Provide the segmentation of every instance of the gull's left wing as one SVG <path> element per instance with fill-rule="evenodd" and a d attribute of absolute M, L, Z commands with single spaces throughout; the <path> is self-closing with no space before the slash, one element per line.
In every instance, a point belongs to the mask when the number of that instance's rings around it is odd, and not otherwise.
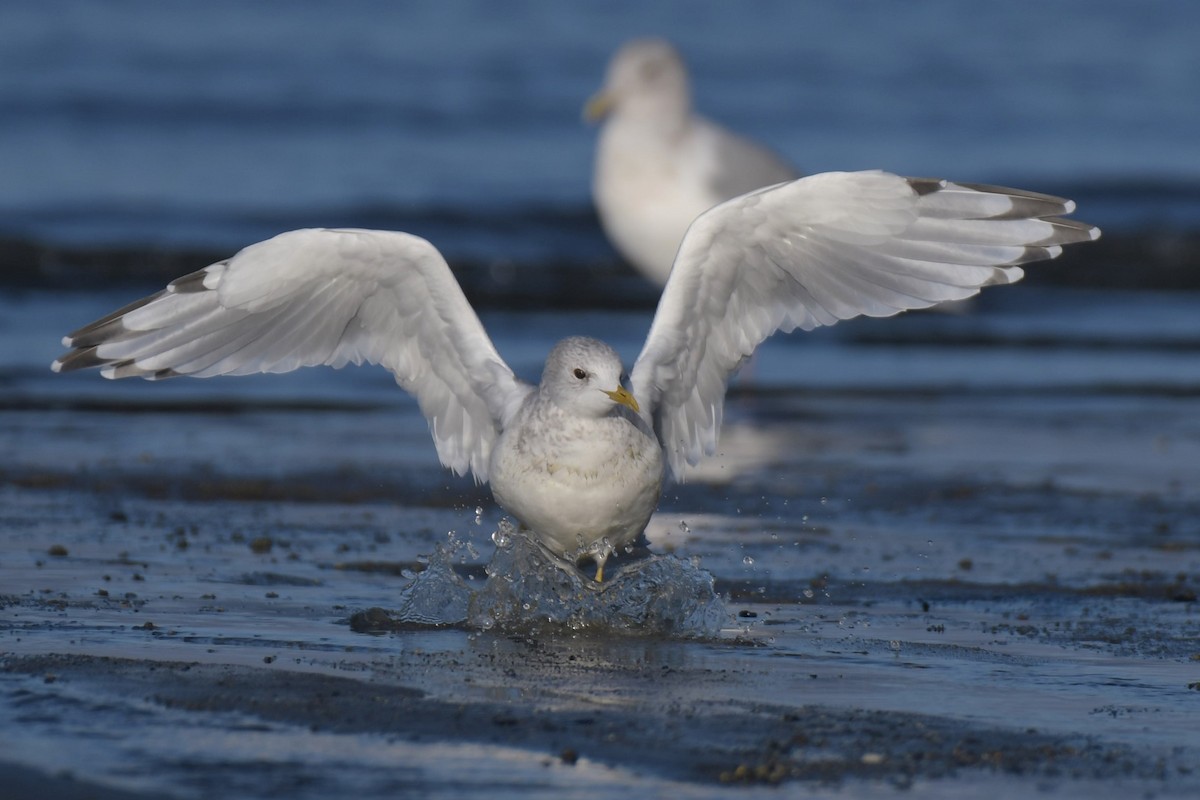
<path fill-rule="evenodd" d="M 502 428 L 532 388 L 517 379 L 495 349 L 441 254 L 428 241 L 405 233 L 364 230 L 307 229 L 288 232 L 250 246 L 230 258 L 172 282 L 165 290 L 121 309 L 64 337 L 64 345 L 73 349 L 52 363 L 55 372 L 98 366 L 105 378 L 140 377 L 152 380 L 183 375 L 198 377 L 286 372 L 303 366 L 375 363 L 390 369 L 399 385 L 414 396 L 428 421 L 441 462 L 461 475 L 470 469 L 479 482 L 487 481 L 490 451 Z"/>
<path fill-rule="evenodd" d="M 715 451 L 728 378 L 762 341 L 776 331 L 806 330 L 862 315 L 880 317 L 970 297 L 986 285 L 1012 283 L 1024 276 L 1020 264 L 1056 257 L 1064 244 L 1097 239 L 1098 228 L 1059 216 L 1074 211 L 1073 201 L 1026 191 L 899 176 L 879 171 L 818 174 L 754 191 L 710 209 L 695 220 L 682 241 L 645 345 L 631 372 L 632 390 L 655 426 L 675 478 L 680 479 L 686 466 Z"/>

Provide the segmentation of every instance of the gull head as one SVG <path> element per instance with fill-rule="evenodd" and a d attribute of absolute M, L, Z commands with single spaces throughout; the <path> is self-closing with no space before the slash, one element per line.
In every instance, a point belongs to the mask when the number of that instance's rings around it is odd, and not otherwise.
<path fill-rule="evenodd" d="M 677 50 L 665 40 L 648 38 L 632 40 L 619 49 L 610 62 L 603 88 L 587 102 L 584 112 L 585 120 L 596 122 L 613 113 L 653 117 L 676 116 L 682 120 L 690 111 L 690 89 L 686 67 Z"/>
<path fill-rule="evenodd" d="M 625 406 L 637 414 L 639 407 L 633 396 L 623 385 L 623 370 L 619 356 L 613 348 L 598 340 L 585 337 L 570 337 L 559 342 L 552 350 L 547 359 L 540 386 L 541 391 L 563 409 L 581 417 L 598 418 L 611 414 L 617 406 Z"/>

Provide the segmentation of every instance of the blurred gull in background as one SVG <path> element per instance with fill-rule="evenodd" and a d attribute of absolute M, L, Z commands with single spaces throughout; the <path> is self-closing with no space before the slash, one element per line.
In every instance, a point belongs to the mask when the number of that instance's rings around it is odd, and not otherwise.
<path fill-rule="evenodd" d="M 605 233 L 621 255 L 645 277 L 661 285 L 665 284 L 683 234 L 698 215 L 721 202 L 757 189 L 797 177 L 799 173 L 769 150 L 693 112 L 687 70 L 682 58 L 672 45 L 661 39 L 634 39 L 623 46 L 611 60 L 603 87 L 586 105 L 585 118 L 603 122 L 596 149 L 592 196 Z"/>

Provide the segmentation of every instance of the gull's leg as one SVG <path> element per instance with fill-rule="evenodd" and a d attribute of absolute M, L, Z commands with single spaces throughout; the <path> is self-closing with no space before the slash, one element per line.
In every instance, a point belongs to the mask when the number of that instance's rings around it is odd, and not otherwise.
<path fill-rule="evenodd" d="M 599 583 L 603 581 L 604 570 L 607 560 L 616 551 L 606 537 L 593 542 L 589 545 L 582 545 L 583 537 L 579 536 L 582 548 L 569 556 L 574 559 L 577 568 L 583 562 L 589 559 L 596 564 L 595 582 Z"/>
<path fill-rule="evenodd" d="M 603 539 L 592 545 L 591 550 L 589 554 L 598 567 L 595 576 L 595 581 L 600 584 L 603 580 L 604 568 L 609 557 L 615 552 L 613 547 L 608 543 L 607 539 Z"/>

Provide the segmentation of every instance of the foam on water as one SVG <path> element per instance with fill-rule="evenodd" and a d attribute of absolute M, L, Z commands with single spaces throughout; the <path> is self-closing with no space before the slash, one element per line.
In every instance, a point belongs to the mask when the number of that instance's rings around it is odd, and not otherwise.
<path fill-rule="evenodd" d="M 648 555 L 620 565 L 604 583 L 598 583 L 504 519 L 493 537 L 497 549 L 486 569 L 486 578 L 477 589 L 455 571 L 454 564 L 464 543 L 453 539 L 448 546 L 439 545 L 426 568 L 406 587 L 395 610 L 382 615 L 377 609 L 360 627 L 370 629 L 459 626 L 477 630 L 496 630 L 506 632 L 532 632 L 561 630 L 693 638 L 716 638 L 730 617 L 721 598 L 715 593 L 712 575 L 685 561 L 668 555 Z"/>

